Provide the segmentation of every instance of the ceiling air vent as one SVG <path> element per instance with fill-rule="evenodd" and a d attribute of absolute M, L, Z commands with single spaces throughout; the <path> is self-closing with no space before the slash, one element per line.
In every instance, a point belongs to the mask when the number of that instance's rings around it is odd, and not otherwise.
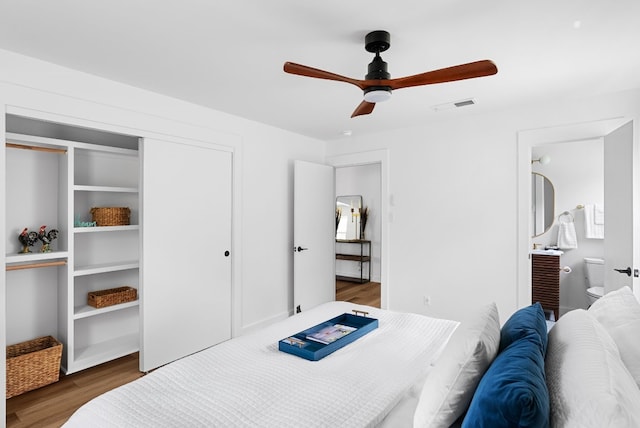
<path fill-rule="evenodd" d="M 474 100 L 473 99 L 469 99 L 467 100 L 459 101 L 454 103 L 455 107 L 461 107 L 475 104 Z"/>
<path fill-rule="evenodd" d="M 433 106 L 433 109 L 436 111 L 446 110 L 467 106 L 472 105 L 476 104 L 475 103 L 474 99 L 470 98 L 471 99 L 460 100 L 455 102 L 451 102 Z"/>

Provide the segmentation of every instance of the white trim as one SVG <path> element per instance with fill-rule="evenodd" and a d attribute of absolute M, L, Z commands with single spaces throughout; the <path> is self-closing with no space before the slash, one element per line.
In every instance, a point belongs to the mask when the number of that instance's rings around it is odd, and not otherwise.
<path fill-rule="evenodd" d="M 385 149 L 371 151 L 359 152 L 326 157 L 326 163 L 335 167 L 340 167 L 357 166 L 371 164 L 381 164 L 381 170 L 381 270 L 380 274 L 381 290 L 381 308 L 386 309 L 390 307 L 391 300 L 389 290 L 390 290 L 389 277 L 390 255 L 389 251 L 390 237 L 389 228 L 391 221 L 390 216 L 389 203 L 390 199 L 389 194 L 390 185 L 389 172 L 389 151 Z"/>

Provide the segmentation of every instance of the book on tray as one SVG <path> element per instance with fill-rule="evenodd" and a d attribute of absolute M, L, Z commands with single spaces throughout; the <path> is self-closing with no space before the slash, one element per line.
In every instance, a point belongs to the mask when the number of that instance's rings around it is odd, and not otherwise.
<path fill-rule="evenodd" d="M 352 327 L 341 324 L 335 324 L 323 328 L 318 331 L 313 333 L 306 336 L 307 339 L 321 343 L 326 344 L 330 344 L 352 332 L 358 329 Z"/>

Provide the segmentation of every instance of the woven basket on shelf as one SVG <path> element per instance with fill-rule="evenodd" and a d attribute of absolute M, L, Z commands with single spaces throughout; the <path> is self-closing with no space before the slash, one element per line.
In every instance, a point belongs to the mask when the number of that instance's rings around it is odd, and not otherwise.
<path fill-rule="evenodd" d="M 133 301 L 137 299 L 137 289 L 127 286 L 90 292 L 88 293 L 87 300 L 88 305 L 96 308 L 100 308 Z"/>
<path fill-rule="evenodd" d="M 59 379 L 62 344 L 50 335 L 6 347 L 6 399 L 58 381 Z"/>
<path fill-rule="evenodd" d="M 111 226 L 130 225 L 130 209 L 127 207 L 95 207 L 90 210 L 92 217 L 92 221 L 95 221 L 97 226 Z"/>

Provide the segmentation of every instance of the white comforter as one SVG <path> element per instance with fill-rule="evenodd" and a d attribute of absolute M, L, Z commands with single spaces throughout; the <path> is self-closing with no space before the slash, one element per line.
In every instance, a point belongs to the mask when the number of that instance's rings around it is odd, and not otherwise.
<path fill-rule="evenodd" d="M 100 396 L 83 406 L 70 419 L 64 427 L 328 427 L 366 427 L 378 425 L 417 379 L 423 377 L 442 350 L 457 325 L 454 321 L 436 319 L 414 314 L 398 313 L 342 302 L 332 302 L 297 315 L 257 332 L 230 340 L 165 366 L 135 381 Z M 379 318 L 379 328 L 319 361 L 313 362 L 278 351 L 278 340 L 353 309 L 368 310 L 371 317 Z"/>

